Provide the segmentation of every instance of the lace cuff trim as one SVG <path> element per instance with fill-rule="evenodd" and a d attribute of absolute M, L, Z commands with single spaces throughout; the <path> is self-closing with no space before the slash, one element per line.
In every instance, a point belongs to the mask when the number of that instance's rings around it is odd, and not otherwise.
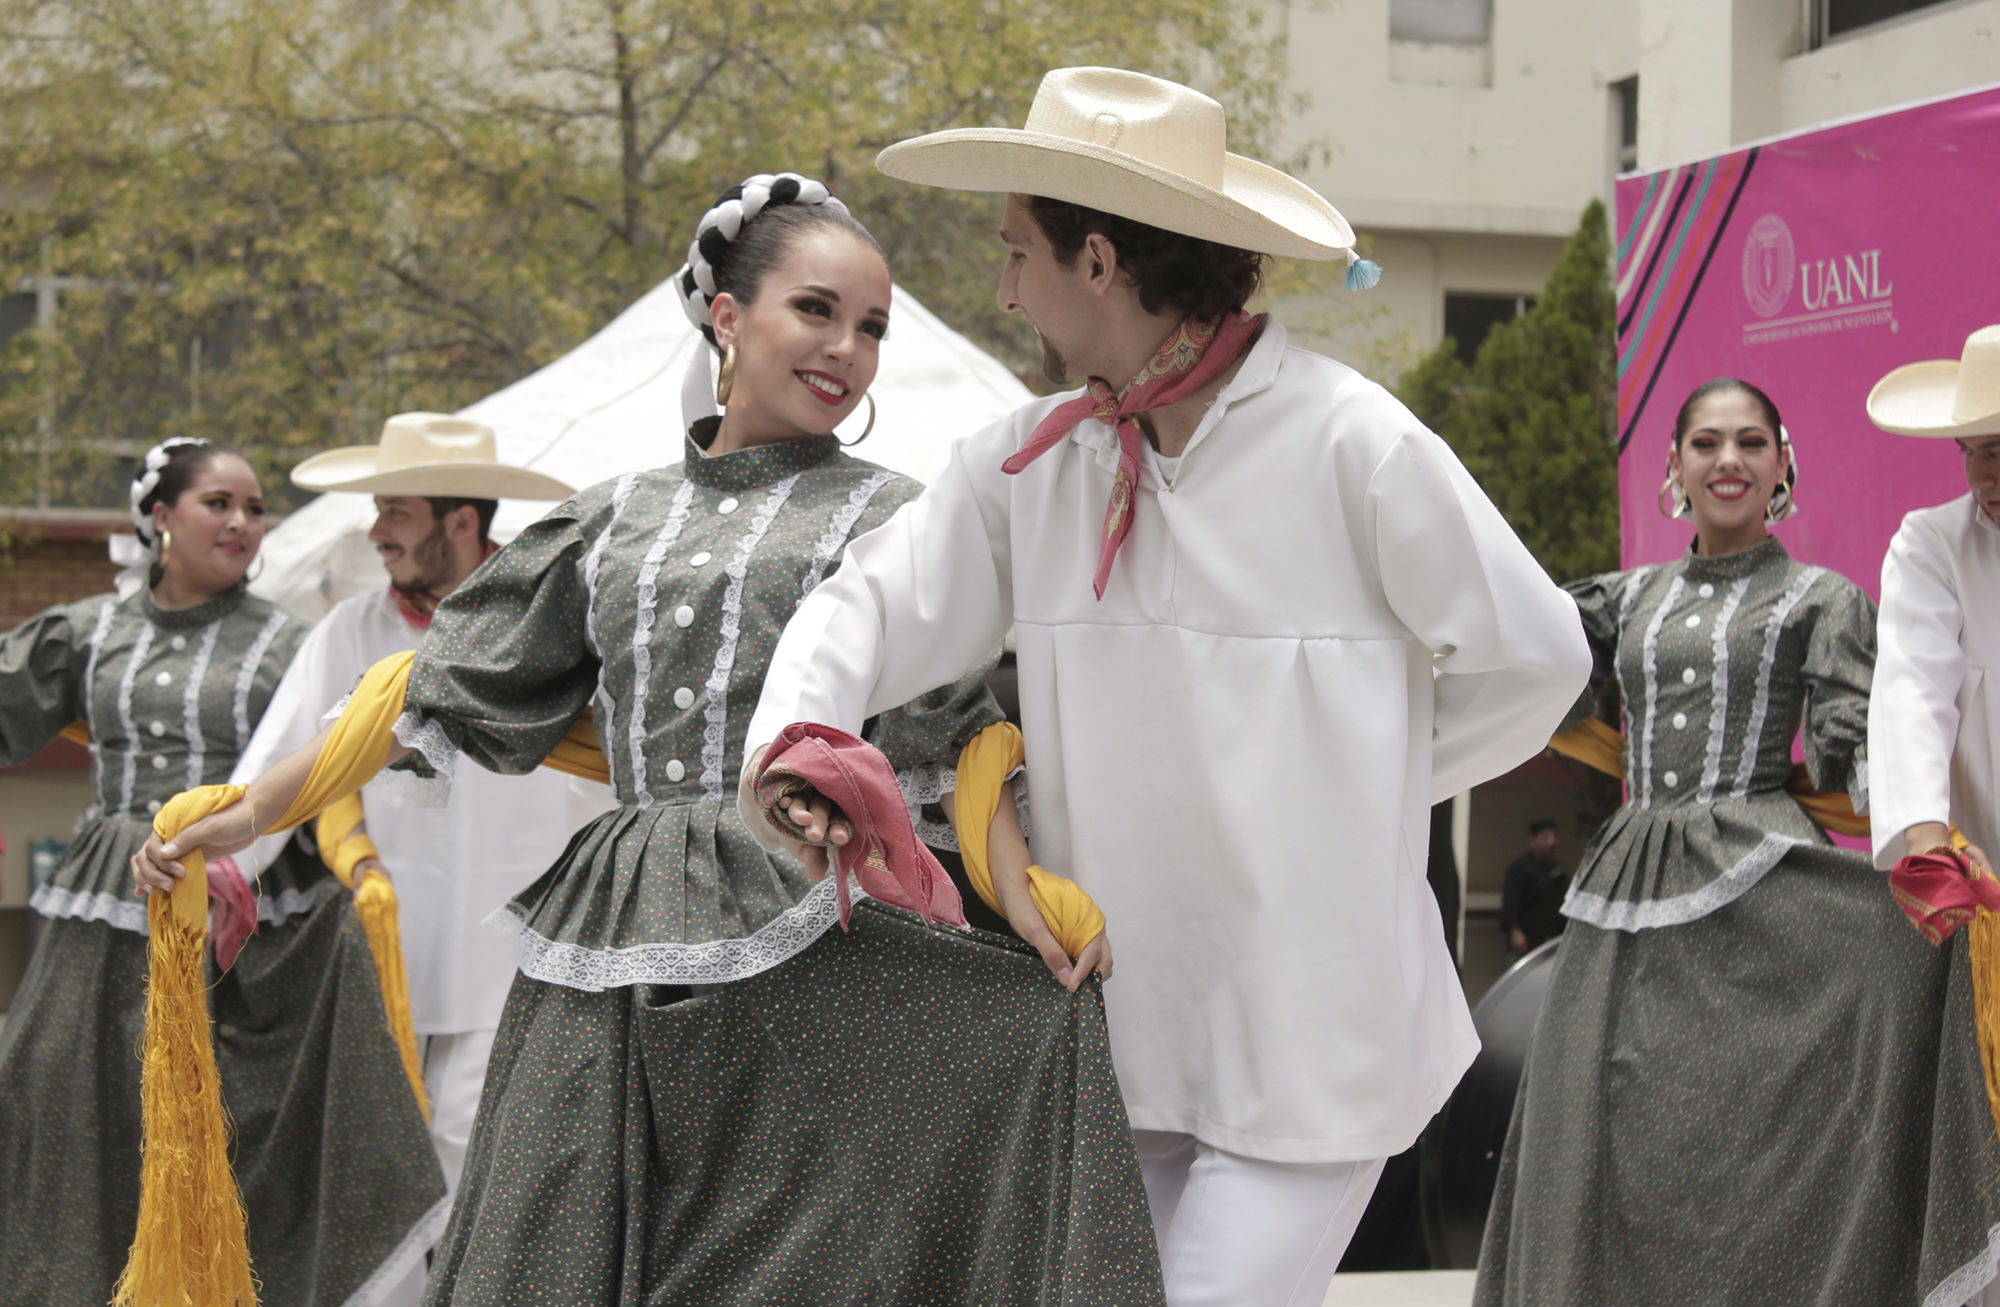
<path fill-rule="evenodd" d="M 1689 893 L 1659 900 L 1615 901 L 1603 896 L 1572 889 L 1561 909 L 1565 916 L 1602 929 L 1633 932 L 1685 924 L 1711 914 L 1742 896 L 1767 874 L 1793 848 L 1805 842 L 1787 835 L 1771 833 L 1720 877 Z"/>
<path fill-rule="evenodd" d="M 1968 1262 L 1949 1275 L 1924 1298 L 1922 1307 L 1962 1307 L 1975 1301 L 1985 1288 L 2000 1275 L 2000 1225 L 1988 1230 L 1986 1247 Z"/>
<path fill-rule="evenodd" d="M 835 880 L 829 875 L 796 904 L 748 936 L 691 943 L 667 942 L 601 949 L 549 940 L 527 926 L 525 909 L 511 901 L 488 916 L 483 923 L 513 937 L 519 970 L 530 978 L 592 993 L 637 984 L 715 984 L 742 980 L 772 968 L 803 952 L 839 920 Z M 869 896 L 850 881 L 851 896 L 856 903 Z"/>
<path fill-rule="evenodd" d="M 144 936 L 149 935 L 146 903 L 142 900 L 125 898 L 105 892 L 69 890 L 45 884 L 34 892 L 29 901 L 32 908 L 46 918 L 102 922 L 115 928 Z"/>
<path fill-rule="evenodd" d="M 961 852 L 954 825 L 928 821 L 921 810 L 925 806 L 938 803 L 946 795 L 955 792 L 956 770 L 938 763 L 925 763 L 897 774 L 918 838 L 929 847 Z M 1008 777 L 1014 796 L 1023 836 L 1030 836 L 1027 785 L 1025 767 L 1017 767 Z"/>

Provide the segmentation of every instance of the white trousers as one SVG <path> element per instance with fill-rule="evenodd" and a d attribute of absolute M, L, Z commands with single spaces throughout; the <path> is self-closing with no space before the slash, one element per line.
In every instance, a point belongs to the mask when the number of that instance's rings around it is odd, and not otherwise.
<path fill-rule="evenodd" d="M 455 1197 L 462 1176 L 470 1137 L 496 1032 L 486 1030 L 424 1036 L 422 1053 L 425 1083 L 431 1102 L 430 1137 L 444 1174 L 448 1194 Z M 421 1299 L 428 1268 L 420 1263 L 406 1280 L 383 1298 L 384 1307 L 415 1307 Z"/>
<path fill-rule="evenodd" d="M 1386 1159 L 1326 1164 L 1290 1164 L 1259 1161 L 1219 1150 L 1180 1133 L 1137 1130 L 1133 1133 L 1152 1214 L 1170 1307 L 1320 1307 L 1339 1263 L 1381 1175 Z"/>

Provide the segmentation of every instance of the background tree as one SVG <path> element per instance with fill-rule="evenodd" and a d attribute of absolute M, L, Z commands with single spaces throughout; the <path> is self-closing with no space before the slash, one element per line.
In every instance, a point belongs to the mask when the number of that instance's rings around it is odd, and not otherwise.
<path fill-rule="evenodd" d="M 1271 139 L 1285 101 L 1281 40 L 1261 27 L 1262 9 L 1216 0 L 1150 0 L 1143 6 L 1075 6 L 1059 0 L 133 0 L 0 0 L 0 182 L 12 182 L 18 201 L 0 210 L 0 267 L 16 287 L 27 277 L 62 278 L 54 331 L 23 331 L 0 358 L 0 503 L 27 500 L 39 446 L 52 446 L 73 498 L 114 503 L 124 467 L 104 446 L 194 433 L 242 444 L 267 467 L 330 444 L 369 439 L 388 412 L 459 407 L 556 358 L 674 270 L 694 220 L 721 187 L 754 172 L 793 167 L 826 175 L 881 239 L 899 281 L 982 345 L 1021 367 L 1033 360 L 1032 338 L 992 306 L 998 200 L 893 184 L 872 170 L 873 153 L 895 138 L 946 126 L 1019 125 L 1043 70 L 1068 63 L 1115 62 L 1198 84 L 1229 106 L 1233 147 L 1255 153 Z"/>
<path fill-rule="evenodd" d="M 1404 376 L 1398 391 L 1403 401 L 1450 445 L 1549 574 L 1560 582 L 1617 568 L 1619 560 L 1616 433 L 1615 300 L 1603 203 L 1592 200 L 1536 302 L 1524 314 L 1491 330 L 1468 369 L 1450 338 Z"/>

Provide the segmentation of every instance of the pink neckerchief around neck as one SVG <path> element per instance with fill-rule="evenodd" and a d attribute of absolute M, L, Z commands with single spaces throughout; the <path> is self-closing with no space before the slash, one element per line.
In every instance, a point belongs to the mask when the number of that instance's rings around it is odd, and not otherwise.
<path fill-rule="evenodd" d="M 1266 317 L 1237 313 L 1213 322 L 1184 319 L 1147 363 L 1121 391 L 1113 392 L 1106 380 L 1090 377 L 1085 393 L 1058 406 L 1041 422 L 1020 449 L 1002 464 L 1002 471 L 1015 475 L 1069 434 L 1084 418 L 1095 418 L 1114 428 L 1120 445 L 1119 464 L 1105 514 L 1093 587 L 1097 599 L 1102 600 L 1114 560 L 1130 529 L 1144 434 L 1136 415 L 1172 404 L 1200 389 L 1236 363 L 1256 337 Z"/>

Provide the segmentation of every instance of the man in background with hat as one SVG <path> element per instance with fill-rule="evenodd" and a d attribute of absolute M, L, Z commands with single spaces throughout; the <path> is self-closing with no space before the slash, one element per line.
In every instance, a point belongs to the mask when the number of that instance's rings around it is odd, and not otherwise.
<path fill-rule="evenodd" d="M 362 790 L 365 831 L 380 855 L 355 865 L 355 882 L 369 869 L 386 872 L 396 884 L 412 1011 L 431 1108 L 431 1134 L 450 1189 L 456 1191 L 498 1021 L 515 969 L 506 936 L 481 924 L 484 918 L 552 865 L 575 830 L 610 802 L 552 771 L 507 777 L 467 764 L 456 769 L 443 807 L 424 806 L 388 773 Z M 330 450 L 300 463 L 291 478 L 301 489 L 373 494 L 378 516 L 369 534 L 388 574 L 387 586 L 338 603 L 306 637 L 238 764 L 235 780 L 248 781 L 311 740 L 330 710 L 376 661 L 419 645 L 437 605 L 497 549 L 487 535 L 500 498 L 551 501 L 566 498 L 572 489 L 551 477 L 498 462 L 490 427 L 441 414 L 409 413 L 389 418 L 380 444 Z M 253 878 L 289 836 L 262 839 L 235 857 Z M 422 1293 L 421 1273 L 388 1300 L 414 1304 Z"/>
<path fill-rule="evenodd" d="M 1104 991 L 1114 1054 L 1152 1207 L 1172 1304 L 1319 1304 L 1387 1157 L 1406 1148 L 1450 1093 L 1478 1047 L 1425 876 L 1430 805 L 1537 754 L 1585 684 L 1591 662 L 1577 615 L 1441 441 L 1384 390 L 1343 365 L 1290 346 L 1278 321 L 1243 314 L 1267 255 L 1349 260 L 1351 286 L 1372 282 L 1342 215 L 1302 182 L 1226 151 L 1222 107 L 1186 87 L 1118 69 L 1072 68 L 1045 77 L 1024 130 L 942 131 L 885 149 L 879 169 L 915 183 L 1006 193 L 999 302 L 1036 328 L 1050 380 L 1085 387 L 1039 401 L 963 441 L 927 493 L 849 549 L 843 567 L 802 604 L 779 645 L 751 728 L 747 776 L 765 745 L 793 720 L 859 730 L 864 719 L 954 678 L 1012 627 L 1016 637 L 1035 853 L 1095 897 L 1119 938 L 1119 969 Z M 747 824 L 777 843 L 746 794 Z M 826 806 L 793 814 L 833 831 Z"/>
<path fill-rule="evenodd" d="M 1925 854 L 1948 842 L 1950 824 L 1957 824 L 1974 846 L 1967 854 L 1980 866 L 2000 836 L 2000 686 L 1990 682 L 2000 664 L 2000 324 L 1971 333 L 1958 360 L 1925 361 L 1897 368 L 1876 384 L 1867 401 L 1868 416 L 1880 429 L 1901 435 L 1955 440 L 1962 455 L 1969 493 L 1946 504 L 1909 512 L 1891 543 L 1883 563 L 1878 643 L 1868 722 L 1869 799 L 1876 865 L 1886 871 L 1906 856 Z"/>

